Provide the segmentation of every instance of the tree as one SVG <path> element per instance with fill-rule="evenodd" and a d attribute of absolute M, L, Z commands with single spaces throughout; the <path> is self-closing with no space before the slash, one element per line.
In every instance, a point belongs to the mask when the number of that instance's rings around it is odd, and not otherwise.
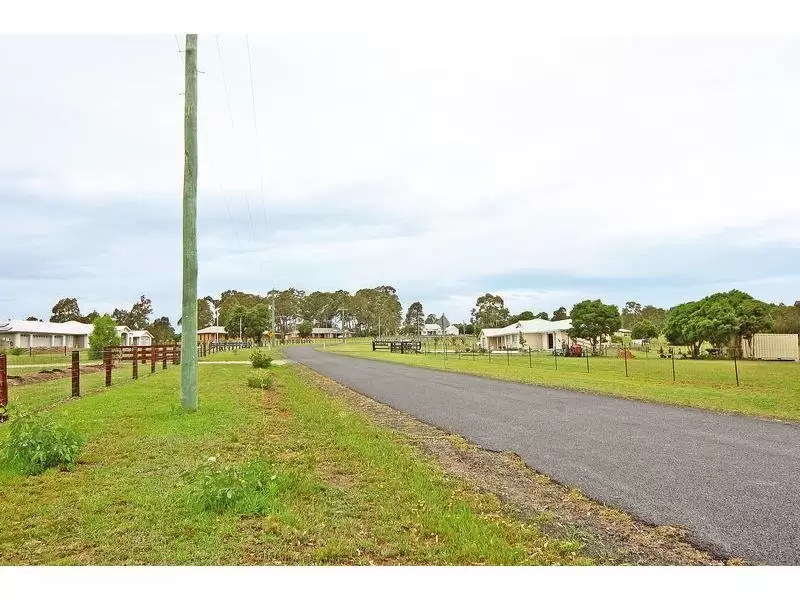
<path fill-rule="evenodd" d="M 93 329 L 89 336 L 90 358 L 95 359 L 102 358 L 103 349 L 112 346 L 119 346 L 121 343 L 121 338 L 116 331 L 115 327 L 116 325 L 113 319 L 108 314 L 97 318 L 93 323 Z"/>
<path fill-rule="evenodd" d="M 209 304 L 209 299 L 207 296 L 206 298 L 198 299 L 197 304 L 197 328 L 202 329 L 210 326 L 214 324 L 214 318 L 213 313 Z"/>
<path fill-rule="evenodd" d="M 524 311 L 516 315 L 510 316 L 507 322 L 508 325 L 516 323 L 523 320 L 531 320 L 535 318 L 532 311 Z"/>
<path fill-rule="evenodd" d="M 593 352 L 597 350 L 597 345 L 605 338 L 611 335 L 621 327 L 621 321 L 618 306 L 605 304 L 599 299 L 594 300 L 585 300 L 575 304 L 570 312 L 571 326 L 568 332 L 570 337 L 584 339 L 591 343 Z"/>
<path fill-rule="evenodd" d="M 170 344 L 175 342 L 175 331 L 167 316 L 163 316 L 154 320 L 147 330 L 153 337 L 153 344 Z"/>
<path fill-rule="evenodd" d="M 404 323 L 407 329 L 408 333 L 419 333 L 421 330 L 425 320 L 424 310 L 421 302 L 415 301 L 408 307 Z"/>
<path fill-rule="evenodd" d="M 699 323 L 699 302 L 686 302 L 671 308 L 665 321 L 663 332 L 670 344 L 689 347 L 692 357 L 697 359 L 701 345 L 704 340 L 704 333 Z"/>
<path fill-rule="evenodd" d="M 493 295 L 489 292 L 476 299 L 476 307 L 472 309 L 471 313 L 472 317 L 472 322 L 480 329 L 498 327 L 502 327 L 506 325 L 509 318 L 509 311 L 504 305 L 504 300 L 498 295 Z"/>
<path fill-rule="evenodd" d="M 655 325 L 647 319 L 641 319 L 633 325 L 631 334 L 633 339 L 647 339 L 657 337 L 659 332 Z"/>
<path fill-rule="evenodd" d="M 304 320 L 306 321 L 301 322 L 298 328 L 299 333 L 301 338 L 308 338 L 311 336 L 313 325 L 310 321 Z"/>
<path fill-rule="evenodd" d="M 271 308 L 269 304 L 265 302 L 261 302 L 246 310 L 243 320 L 243 329 L 246 336 L 260 344 L 264 331 L 268 330 L 271 324 Z"/>
<path fill-rule="evenodd" d="M 149 324 L 149 317 L 152 312 L 152 301 L 141 294 L 140 300 L 134 303 L 129 314 L 129 322 L 128 326 L 132 329 L 137 330 L 144 330 Z"/>
<path fill-rule="evenodd" d="M 50 322 L 61 323 L 69 321 L 76 321 L 81 318 L 80 310 L 76 298 L 62 298 L 52 308 L 52 314 L 50 318 Z"/>
<path fill-rule="evenodd" d="M 41 322 L 41 320 L 34 316 L 28 316 L 26 319 L 26 321 L 32 321 Z"/>
<path fill-rule="evenodd" d="M 87 324 L 93 323 L 95 319 L 101 316 L 99 312 L 95 310 L 86 315 L 81 317 L 78 321 Z"/>
<path fill-rule="evenodd" d="M 549 316 L 547 312 L 542 311 L 538 313 L 534 316 L 531 318 L 537 319 L 548 320 Z"/>
<path fill-rule="evenodd" d="M 432 313 L 427 316 L 425 320 L 425 324 L 436 324 L 438 317 L 434 314 Z"/>
<path fill-rule="evenodd" d="M 551 321 L 558 321 L 565 320 L 569 317 L 565 307 L 561 306 L 553 314 Z"/>
<path fill-rule="evenodd" d="M 648 319 L 660 332 L 663 328 L 667 314 L 667 310 L 663 308 L 659 308 L 651 305 L 645 305 L 640 311 L 637 317 L 637 320 Z"/>
<path fill-rule="evenodd" d="M 632 328 L 632 327 L 638 319 L 642 310 L 642 306 L 638 302 L 632 301 L 627 301 L 621 312 L 621 318 L 622 326 L 626 328 Z"/>
<path fill-rule="evenodd" d="M 789 306 L 781 305 L 772 307 L 772 315 L 774 322 L 774 333 L 781 333 L 800 334 L 800 305 L 796 302 L 794 306 Z"/>
<path fill-rule="evenodd" d="M 244 323 L 248 308 L 240 303 L 227 306 L 224 316 L 220 318 L 220 321 L 225 328 L 229 335 L 239 338 L 240 332 L 242 330 L 242 337 L 244 337 Z"/>

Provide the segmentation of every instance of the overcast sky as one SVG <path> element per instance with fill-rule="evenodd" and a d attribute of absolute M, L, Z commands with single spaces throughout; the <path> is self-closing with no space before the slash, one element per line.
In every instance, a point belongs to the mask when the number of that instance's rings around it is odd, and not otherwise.
<path fill-rule="evenodd" d="M 477 296 L 487 291 L 502 294 L 511 310 L 549 311 L 588 298 L 668 306 L 735 287 L 768 301 L 791 303 L 800 297 L 800 167 L 800 38 L 553 38 L 492 35 L 456 38 L 382 36 L 249 36 L 250 60 L 245 36 L 200 36 L 198 243 L 200 296 L 232 289 L 263 293 L 273 287 L 329 290 L 394 285 L 405 307 L 414 300 L 454 321 L 467 318 Z M 127 307 L 142 293 L 152 297 L 155 315 L 180 316 L 181 197 L 183 173 L 183 39 L 170 36 L 114 37 L 4 37 L 0 37 L 0 204 L 0 318 L 48 317 L 56 299 L 76 296 L 84 312 Z"/>

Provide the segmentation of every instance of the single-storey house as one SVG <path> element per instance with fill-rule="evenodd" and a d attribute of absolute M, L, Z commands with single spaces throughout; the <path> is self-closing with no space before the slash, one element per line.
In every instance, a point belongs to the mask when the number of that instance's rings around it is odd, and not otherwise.
<path fill-rule="evenodd" d="M 88 337 L 93 329 L 93 325 L 72 321 L 61 323 L 19 320 L 11 320 L 5 323 L 0 323 L 0 347 L 31 348 L 70 348 L 79 349 L 88 347 Z"/>
<path fill-rule="evenodd" d="M 216 325 L 217 326 L 210 326 L 197 330 L 198 340 L 201 343 L 207 343 L 223 341 L 227 341 L 229 336 L 228 333 L 224 327 Z"/>
<path fill-rule="evenodd" d="M 550 321 L 543 319 L 533 319 L 520 321 L 506 327 L 500 328 L 482 329 L 479 338 L 479 346 L 489 351 L 530 349 L 534 351 L 539 350 L 550 350 L 561 347 L 563 343 L 570 344 L 572 340 L 567 333 L 571 326 L 571 320 Z M 525 343 L 521 345 L 521 338 Z"/>
<path fill-rule="evenodd" d="M 126 346 L 148 346 L 153 345 L 153 339 L 151 334 L 144 330 L 132 330 L 126 326 L 116 326 L 115 329 L 122 339 L 121 345 Z"/>
<path fill-rule="evenodd" d="M 437 336 L 442 335 L 442 327 L 437 323 L 427 323 L 423 325 L 421 333 L 423 335 L 432 335 Z"/>
<path fill-rule="evenodd" d="M 311 333 L 311 338 L 318 339 L 339 339 L 345 337 L 350 337 L 350 332 L 346 330 L 342 331 L 340 328 L 313 327 Z"/>

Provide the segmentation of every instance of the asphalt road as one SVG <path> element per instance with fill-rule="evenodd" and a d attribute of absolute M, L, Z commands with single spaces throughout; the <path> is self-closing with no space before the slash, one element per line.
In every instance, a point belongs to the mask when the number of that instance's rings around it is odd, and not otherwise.
<path fill-rule="evenodd" d="M 516 452 L 532 468 L 595 499 L 620 508 L 646 522 L 686 526 L 694 543 L 725 557 L 736 556 L 761 564 L 800 564 L 800 426 L 791 424 L 532 386 L 325 353 L 306 347 L 286 348 L 287 356 L 365 395 L 491 450 Z"/>

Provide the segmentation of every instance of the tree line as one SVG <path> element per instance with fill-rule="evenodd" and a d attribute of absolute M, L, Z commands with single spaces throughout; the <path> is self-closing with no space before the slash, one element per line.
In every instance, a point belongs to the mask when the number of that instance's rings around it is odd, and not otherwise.
<path fill-rule="evenodd" d="M 757 332 L 800 333 L 800 300 L 791 305 L 765 303 L 737 289 L 714 294 L 667 309 L 630 300 L 620 307 L 596 299 L 579 301 L 568 311 L 563 305 L 550 312 L 539 310 L 525 310 L 517 314 L 511 313 L 500 295 L 486 293 L 478 297 L 467 322 L 454 323 L 461 334 L 478 335 L 482 329 L 499 328 L 524 320 L 543 319 L 554 321 L 572 319 L 570 335 L 595 343 L 624 327 L 633 339 L 665 337 L 670 344 L 688 347 L 695 358 L 705 341 L 717 347 L 749 340 Z M 443 329 L 450 324 L 445 315 L 427 314 L 421 301 L 413 301 L 404 313 L 395 288 L 388 284 L 372 288 L 362 288 L 353 293 L 346 290 L 308 292 L 294 288 L 283 290 L 274 289 L 262 295 L 235 290 L 226 290 L 217 297 L 208 296 L 198 299 L 198 329 L 220 324 L 231 336 L 261 342 L 265 331 L 273 331 L 278 334 L 297 331 L 308 337 L 313 327 L 345 328 L 357 336 L 418 334 L 426 324 L 439 323 Z M 156 343 L 170 343 L 179 338 L 167 315 L 151 320 L 153 312 L 151 300 L 143 295 L 128 308 L 115 308 L 109 315 L 116 324 L 150 332 Z M 51 322 L 76 321 L 92 324 L 100 315 L 96 310 L 83 315 L 75 298 L 62 298 L 52 307 Z M 39 320 L 31 315 L 28 320 Z"/>

